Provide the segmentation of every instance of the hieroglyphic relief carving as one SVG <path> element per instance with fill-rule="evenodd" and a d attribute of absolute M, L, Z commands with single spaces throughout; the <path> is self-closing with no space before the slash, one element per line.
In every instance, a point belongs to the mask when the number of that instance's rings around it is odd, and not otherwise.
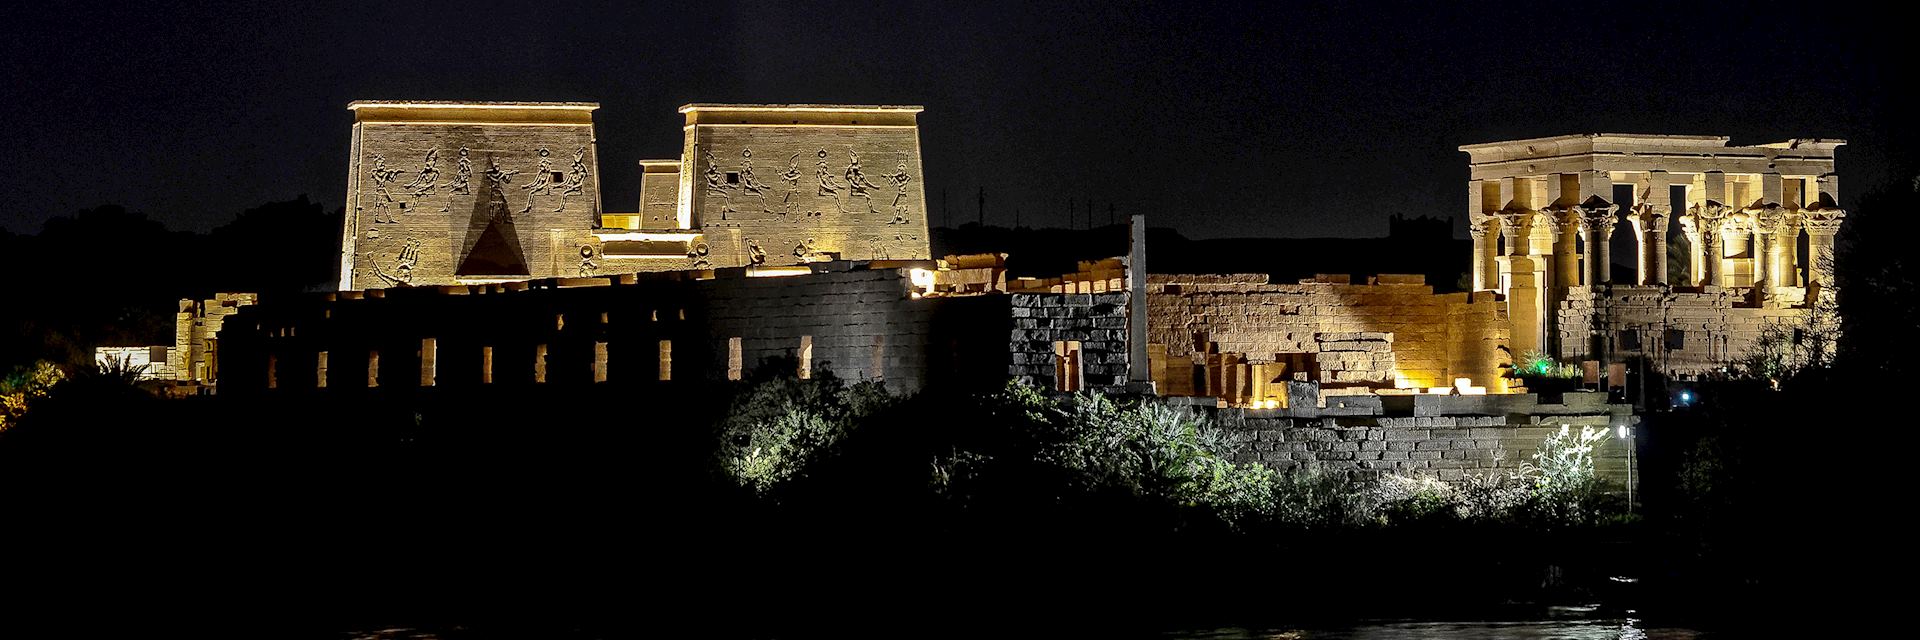
<path fill-rule="evenodd" d="M 742 149 L 742 164 L 740 172 L 740 186 L 742 191 L 759 197 L 763 213 L 771 213 L 766 200 L 766 192 L 770 187 L 758 181 L 754 174 L 751 162 L 752 149 Z"/>
<path fill-rule="evenodd" d="M 373 222 L 377 224 L 382 223 L 381 215 L 385 214 L 387 218 L 384 223 L 398 223 L 389 208 L 395 204 L 389 186 L 401 172 L 396 169 L 389 168 L 385 165 L 384 158 L 381 154 L 372 154 L 374 165 L 370 172 L 374 185 L 375 198 Z"/>
<path fill-rule="evenodd" d="M 766 260 L 766 253 L 756 240 L 749 238 L 744 238 L 746 245 L 750 264 L 757 265 L 764 264 Z"/>
<path fill-rule="evenodd" d="M 559 212 L 565 209 L 567 196 L 580 194 L 583 190 L 587 171 L 585 160 L 586 148 L 582 146 L 576 149 L 572 162 L 566 175 L 565 182 L 559 185 L 560 204 L 552 211 Z"/>
<path fill-rule="evenodd" d="M 704 149 L 704 159 L 706 167 L 703 173 L 706 188 L 709 193 L 720 195 L 723 199 L 722 220 L 728 219 L 726 214 L 736 212 L 732 200 L 732 192 L 733 186 L 727 183 L 710 149 Z"/>
<path fill-rule="evenodd" d="M 712 265 L 710 258 L 710 248 L 708 244 L 703 241 L 694 245 L 689 251 L 687 255 L 689 262 L 689 267 L 697 269 L 702 268 L 710 268 Z"/>
<path fill-rule="evenodd" d="M 897 165 L 896 172 L 884 176 L 896 189 L 896 195 L 891 204 L 894 215 L 893 220 L 888 224 L 906 224 L 905 210 L 901 202 L 906 197 L 912 176 L 906 172 L 907 166 L 903 161 Z"/>
<path fill-rule="evenodd" d="M 816 192 L 817 196 L 832 198 L 838 208 L 843 212 L 845 207 L 841 205 L 839 192 L 843 187 L 837 183 L 834 173 L 829 169 L 827 160 L 828 154 L 825 149 L 820 149 L 816 154 L 817 159 L 816 166 L 816 175 L 818 182 L 818 187 Z M 809 215 L 817 215 L 811 211 Z"/>
<path fill-rule="evenodd" d="M 422 169 L 418 173 L 415 178 L 404 186 L 413 197 L 419 197 L 435 194 L 439 172 L 436 167 L 438 149 L 429 149 L 424 156 Z"/>
<path fill-rule="evenodd" d="M 857 153 L 849 147 L 849 165 L 843 170 L 849 192 L 845 198 L 849 201 L 855 197 L 861 197 L 867 199 L 867 213 L 877 213 L 873 206 L 873 201 L 869 190 L 875 190 L 880 187 L 871 183 L 864 175 Z M 843 205 L 842 210 L 846 210 Z"/>
<path fill-rule="evenodd" d="M 789 166 L 779 175 L 788 184 L 787 189 L 783 197 L 781 215 L 793 213 L 797 203 L 793 201 L 793 197 L 799 190 L 798 183 L 803 174 L 797 163 L 800 152 L 796 152 L 790 157 Z"/>
<path fill-rule="evenodd" d="M 470 180 L 472 172 L 472 166 L 469 148 L 463 146 L 458 149 L 456 169 L 452 181 L 441 186 L 448 187 L 450 195 L 470 195 Z M 450 211 L 451 197 L 443 205 L 441 212 Z"/>
<path fill-rule="evenodd" d="M 383 269 L 371 253 L 368 257 L 368 261 L 373 267 L 375 275 L 390 286 L 396 287 L 410 284 L 413 277 L 413 271 L 418 261 L 418 250 L 421 243 L 416 239 L 407 239 L 395 259 L 395 265 L 391 273 Z"/>
<path fill-rule="evenodd" d="M 592 246 L 588 245 L 582 245 L 579 251 L 581 258 L 578 272 L 581 277 L 591 277 L 596 273 L 598 266 L 593 259 L 595 252 Z"/>
<path fill-rule="evenodd" d="M 552 185 L 550 179 L 552 168 L 552 162 L 549 149 L 542 147 L 537 150 L 539 161 L 537 169 L 532 180 L 520 188 L 527 191 L 527 203 L 520 213 L 529 213 L 532 209 L 535 195 L 546 195 Z"/>

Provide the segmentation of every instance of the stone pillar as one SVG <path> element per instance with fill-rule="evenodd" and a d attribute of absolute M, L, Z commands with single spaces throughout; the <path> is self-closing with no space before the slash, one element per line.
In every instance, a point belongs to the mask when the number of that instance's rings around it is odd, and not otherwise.
<path fill-rule="evenodd" d="M 1844 210 L 1833 208 L 1820 208 L 1803 212 L 1802 223 L 1809 236 L 1809 249 L 1808 284 L 1809 288 L 1826 289 L 1832 287 L 1832 275 L 1829 269 L 1834 245 L 1834 239 L 1846 214 Z"/>
<path fill-rule="evenodd" d="M 1722 219 L 1720 226 L 1721 240 L 1721 259 L 1716 262 L 1721 271 L 1719 286 L 1735 286 L 1734 270 L 1727 267 L 1734 266 L 1727 261 L 1737 259 L 1743 254 L 1749 253 L 1751 249 L 1750 233 L 1752 228 L 1752 216 L 1745 212 L 1731 212 Z"/>
<path fill-rule="evenodd" d="M 1803 286 L 1800 276 L 1797 252 L 1798 238 L 1802 224 L 1800 212 L 1788 211 L 1782 217 L 1775 234 L 1775 252 L 1779 257 L 1774 273 L 1779 275 L 1780 287 L 1798 287 Z"/>
<path fill-rule="evenodd" d="M 1691 212 L 1681 217 L 1680 222 L 1682 232 L 1687 239 L 1690 249 L 1688 273 L 1685 282 L 1686 286 L 1703 286 L 1705 282 L 1703 267 L 1706 253 L 1702 244 L 1703 238 L 1697 214 Z"/>
<path fill-rule="evenodd" d="M 1654 170 L 1648 172 L 1639 187 L 1639 197 L 1635 207 L 1635 227 L 1639 237 L 1639 259 L 1636 263 L 1640 275 L 1638 283 L 1647 287 L 1667 284 L 1668 251 L 1666 242 L 1669 217 L 1673 211 L 1671 200 L 1671 174 L 1665 171 Z"/>
<path fill-rule="evenodd" d="M 1475 214 L 1469 218 L 1468 226 L 1473 245 L 1473 260 L 1471 268 L 1473 291 L 1486 291 L 1496 289 L 1498 284 L 1498 258 L 1499 217 Z"/>
<path fill-rule="evenodd" d="M 1775 205 L 1753 210 L 1753 230 L 1756 243 L 1753 253 L 1755 281 L 1756 285 L 1770 290 L 1780 285 L 1779 276 L 1775 271 L 1778 265 L 1776 232 L 1780 227 L 1783 211 Z"/>
<path fill-rule="evenodd" d="M 1500 213 L 1508 263 L 1506 302 L 1512 327 L 1511 348 L 1515 354 L 1545 350 L 1544 304 L 1537 260 L 1531 249 L 1532 226 L 1537 212 L 1514 204 Z"/>
<path fill-rule="evenodd" d="M 1617 219 L 1614 213 L 1618 206 L 1592 196 L 1578 208 L 1581 214 L 1587 249 L 1588 287 L 1598 287 L 1611 283 L 1610 266 L 1610 242 Z"/>
<path fill-rule="evenodd" d="M 1560 289 L 1579 286 L 1581 282 L 1578 249 L 1576 240 L 1581 228 L 1580 215 L 1576 207 L 1552 208 L 1544 212 L 1549 223 L 1553 234 L 1553 256 L 1555 288 Z"/>
<path fill-rule="evenodd" d="M 1658 286 L 1666 283 L 1666 269 L 1668 261 L 1668 253 L 1666 244 L 1668 215 L 1656 205 L 1642 203 L 1635 206 L 1629 219 L 1636 235 L 1636 258 L 1637 284 L 1647 286 Z"/>
<path fill-rule="evenodd" d="M 1698 206 L 1683 220 L 1683 224 L 1689 223 L 1689 238 L 1693 243 L 1695 282 L 1700 286 L 1725 286 L 1722 277 L 1722 223 L 1731 211 L 1718 201 L 1709 200 Z"/>

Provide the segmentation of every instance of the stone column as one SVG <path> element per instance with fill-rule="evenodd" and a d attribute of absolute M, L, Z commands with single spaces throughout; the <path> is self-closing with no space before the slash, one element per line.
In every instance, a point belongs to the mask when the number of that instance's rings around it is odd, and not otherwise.
<path fill-rule="evenodd" d="M 1630 219 L 1636 235 L 1638 285 L 1655 286 L 1665 284 L 1668 255 L 1666 243 L 1668 215 L 1656 205 L 1642 203 L 1635 206 Z"/>
<path fill-rule="evenodd" d="M 1581 215 L 1587 250 L 1586 255 L 1588 270 L 1588 287 L 1598 287 L 1611 283 L 1610 266 L 1610 242 L 1617 219 L 1614 213 L 1618 207 L 1596 197 L 1591 197 L 1577 208 Z"/>
<path fill-rule="evenodd" d="M 1756 243 L 1753 253 L 1755 281 L 1757 287 L 1762 286 L 1768 290 L 1780 286 L 1774 269 L 1777 263 L 1775 231 L 1779 228 L 1781 212 L 1777 207 L 1764 207 L 1753 210 L 1753 230 Z"/>
<path fill-rule="evenodd" d="M 1685 282 L 1687 286 L 1703 286 L 1705 282 L 1703 267 L 1706 253 L 1702 245 L 1703 236 L 1697 214 L 1691 212 L 1681 216 L 1680 223 L 1683 234 L 1687 238 L 1690 250 L 1688 272 Z"/>
<path fill-rule="evenodd" d="M 1822 208 L 1803 211 L 1802 223 L 1809 237 L 1808 287 L 1826 289 L 1832 286 L 1832 275 L 1829 270 L 1835 237 L 1846 214 L 1844 210 L 1836 208 Z"/>
<path fill-rule="evenodd" d="M 1544 304 L 1539 275 L 1538 259 L 1531 250 L 1532 225 L 1538 212 L 1516 205 L 1501 211 L 1503 237 L 1505 241 L 1508 266 L 1506 299 L 1510 321 L 1512 326 L 1511 347 L 1515 354 L 1545 350 Z"/>
<path fill-rule="evenodd" d="M 1563 289 L 1580 285 L 1581 281 L 1578 250 L 1576 239 L 1581 227 L 1579 214 L 1574 207 L 1549 208 L 1543 212 L 1552 232 L 1553 242 L 1552 248 L 1554 271 L 1555 287 Z"/>
<path fill-rule="evenodd" d="M 1779 257 L 1774 273 L 1778 274 L 1779 287 L 1798 287 L 1803 286 L 1800 276 L 1797 253 L 1798 237 L 1802 223 L 1800 213 L 1793 211 L 1787 211 L 1783 215 L 1775 233 L 1775 252 Z"/>
<path fill-rule="evenodd" d="M 1721 235 L 1721 259 L 1715 261 L 1721 271 L 1719 285 L 1725 287 L 1733 286 L 1732 269 L 1727 269 L 1726 260 L 1735 259 L 1742 254 L 1750 252 L 1751 246 L 1750 234 L 1752 227 L 1752 219 L 1750 214 L 1743 212 L 1731 212 L 1722 219 L 1719 227 Z"/>
<path fill-rule="evenodd" d="M 1731 210 L 1717 201 L 1708 200 L 1703 204 L 1696 207 L 1682 223 L 1691 222 L 1690 239 L 1694 245 L 1696 283 L 1700 286 L 1723 286 L 1721 261 L 1723 257 L 1722 224 Z"/>
<path fill-rule="evenodd" d="M 1472 285 L 1474 291 L 1486 291 L 1496 289 L 1498 282 L 1497 243 L 1499 235 L 1499 217 L 1477 214 L 1469 217 L 1468 229 L 1473 242 Z"/>

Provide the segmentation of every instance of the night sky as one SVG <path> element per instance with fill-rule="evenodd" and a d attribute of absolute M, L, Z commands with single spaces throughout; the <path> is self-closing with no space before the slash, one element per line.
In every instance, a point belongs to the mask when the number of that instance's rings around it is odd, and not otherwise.
<path fill-rule="evenodd" d="M 989 222 L 1061 225 L 1067 200 L 1092 198 L 1104 222 L 1108 204 L 1194 236 L 1366 236 L 1384 233 L 1389 214 L 1461 214 L 1467 159 L 1457 145 L 1503 139 L 1589 132 L 1719 134 L 1745 145 L 1801 137 L 1846 137 L 1839 160 L 1843 197 L 1913 176 L 1915 133 L 1910 121 L 1895 122 L 1891 87 L 1915 80 L 1909 21 L 1820 1 L 1751 6 L 1594 3 L 1542 9 L 1447 3 L 1282 8 L 1188 3 L 1069 2 L 810 5 L 798 2 L 602 3 L 388 2 L 288 9 L 275 2 L 187 3 L 150 10 L 54 2 L 13 8 L 0 28 L 5 56 L 0 138 L 14 177 L 0 208 L 0 227 L 34 233 L 46 218 L 105 203 L 122 204 L 179 228 L 207 230 L 252 205 L 307 194 L 333 208 L 344 199 L 352 99 L 595 100 L 604 205 L 615 213 L 636 207 L 639 159 L 676 157 L 681 141 L 679 106 L 691 102 L 919 103 L 932 222 L 941 225 L 943 190 L 958 222 L 974 219 L 976 189 L 985 187 Z"/>

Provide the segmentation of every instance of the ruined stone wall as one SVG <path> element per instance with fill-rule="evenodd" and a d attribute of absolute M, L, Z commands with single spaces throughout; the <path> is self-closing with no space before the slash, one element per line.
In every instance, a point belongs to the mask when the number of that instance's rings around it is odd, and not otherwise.
<path fill-rule="evenodd" d="M 703 229 L 715 266 L 734 266 L 750 264 L 791 265 L 834 253 L 847 260 L 930 260 L 925 193 L 917 129 L 911 126 L 811 126 L 696 124 L 690 131 L 683 198 L 691 201 L 694 222 Z"/>
<path fill-rule="evenodd" d="M 1809 310 L 1787 306 L 1760 306 L 1750 299 L 1751 290 L 1714 287 L 1663 293 L 1659 287 L 1613 286 L 1610 294 L 1583 287 L 1572 289 L 1559 309 L 1559 358 L 1571 362 L 1598 359 L 1605 348 L 1608 362 L 1620 362 L 1629 358 L 1644 357 L 1673 377 L 1711 374 L 1746 354 L 1769 325 L 1804 318 Z M 1591 333 L 1597 328 L 1604 331 L 1599 337 Z M 1670 338 L 1668 330 L 1679 332 Z"/>
<path fill-rule="evenodd" d="M 96 347 L 95 352 L 95 366 L 105 367 L 112 363 L 121 363 L 130 368 L 140 368 L 138 380 L 174 380 L 179 376 L 170 364 L 175 349 L 171 346 L 134 346 L 132 347 Z"/>
<path fill-rule="evenodd" d="M 912 391 L 934 385 L 1001 384 L 1007 372 L 1009 327 L 1007 296 L 915 299 L 907 269 L 854 269 L 836 262 L 809 276 L 749 278 L 743 270 L 721 270 L 710 280 L 679 273 L 428 288 L 404 288 L 294 297 L 252 307 L 228 321 L 222 348 L 220 393 L 259 393 L 266 389 L 334 393 L 415 393 L 424 388 L 509 390 L 527 385 L 632 387 L 642 392 L 669 383 L 741 379 L 763 365 L 828 370 L 845 379 L 883 379 L 893 391 Z"/>
<path fill-rule="evenodd" d="M 175 343 L 168 353 L 167 368 L 174 374 L 170 379 L 210 384 L 216 382 L 218 342 L 225 320 L 241 308 L 258 302 L 258 293 L 217 293 L 214 298 L 197 301 L 189 299 L 180 300 L 176 320 Z"/>
<path fill-rule="evenodd" d="M 1595 454 L 1596 473 L 1619 487 L 1627 486 L 1629 449 L 1633 446 L 1635 418 L 1628 407 L 1605 405 L 1603 394 L 1569 394 L 1562 403 L 1542 403 L 1532 393 L 1498 396 L 1410 396 L 1421 403 L 1411 411 L 1398 411 L 1364 401 L 1380 398 L 1346 398 L 1329 404 L 1348 403 L 1345 408 L 1325 412 L 1200 408 L 1213 414 L 1238 444 L 1235 462 L 1261 464 L 1281 472 L 1309 467 L 1369 478 L 1388 473 L 1431 476 L 1455 482 L 1468 475 L 1505 474 L 1519 470 L 1546 438 L 1566 425 L 1573 434 L 1588 426 L 1608 432 Z"/>
<path fill-rule="evenodd" d="M 1153 354 L 1165 353 L 1166 373 L 1155 380 L 1164 395 L 1211 395 L 1187 373 L 1211 354 L 1231 354 L 1248 363 L 1270 364 L 1260 376 L 1290 381 L 1298 373 L 1327 386 L 1392 387 L 1397 383 L 1419 387 L 1448 386 L 1455 377 L 1470 377 L 1475 384 L 1501 390 L 1499 366 L 1505 359 L 1498 349 L 1507 339 L 1505 315 L 1490 294 L 1435 294 L 1420 276 L 1378 276 L 1370 285 L 1352 285 L 1337 277 L 1291 284 L 1271 284 L 1265 275 L 1152 275 L 1148 282 L 1148 343 Z"/>
<path fill-rule="evenodd" d="M 600 225 L 599 177 L 591 123 L 359 122 L 354 124 L 341 289 L 346 290 L 411 285 L 451 285 L 462 279 L 576 277 L 599 250 L 590 230 Z"/>
<path fill-rule="evenodd" d="M 1123 292 L 1104 293 L 1015 293 L 1008 296 L 1012 320 L 1011 341 L 1012 356 L 1007 375 L 1043 389 L 1067 390 L 1060 379 L 1061 342 L 1077 342 L 1079 349 L 1077 358 L 1084 390 L 1114 393 L 1122 391 L 1129 380 L 1129 352 L 1127 340 L 1127 314 L 1130 294 Z"/>

